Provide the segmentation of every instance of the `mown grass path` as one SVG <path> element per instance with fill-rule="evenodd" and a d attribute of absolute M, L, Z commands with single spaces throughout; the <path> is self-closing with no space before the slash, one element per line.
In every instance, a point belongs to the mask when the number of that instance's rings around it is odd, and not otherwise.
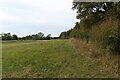
<path fill-rule="evenodd" d="M 61 78 L 82 77 L 80 78 L 89 77 L 110 77 L 114 77 L 114 74 L 108 74 L 108 72 L 105 72 L 105 74 L 99 72 L 102 67 L 99 63 L 96 62 L 92 63 L 91 64 L 92 60 L 88 59 L 84 56 L 84 57 L 77 53 L 77 52 L 71 40 L 51 40 L 47 41 L 47 40 L 45 41 L 4 41 L 2 47 L 3 45 L 3 50 L 2 54 L 3 56 L 3 66 L 2 64 L 3 70 L 3 77 L 8 78 L 6 77 L 24 78 L 22 77 L 33 78 L 50 78 L 52 77 L 57 78 Z"/>

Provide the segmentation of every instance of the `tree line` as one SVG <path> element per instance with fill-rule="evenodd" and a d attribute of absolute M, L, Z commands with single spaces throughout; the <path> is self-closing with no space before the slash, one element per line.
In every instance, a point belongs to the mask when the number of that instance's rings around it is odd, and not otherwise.
<path fill-rule="evenodd" d="M 71 29 L 67 31 L 61 33 L 59 37 L 61 38 L 59 39 L 64 39 L 75 38 L 79 39 L 86 40 L 87 44 L 89 41 L 93 41 L 98 45 L 99 45 L 104 48 L 110 49 L 112 52 L 119 53 L 120 51 L 120 24 L 119 26 L 120 18 L 120 2 L 73 2 L 73 6 L 72 8 L 74 11 L 75 9 L 77 14 L 76 18 L 80 20 L 80 22 L 76 22 L 74 28 Z"/>
<path fill-rule="evenodd" d="M 59 39 L 59 37 L 51 37 L 51 34 L 49 34 L 46 36 L 44 36 L 44 33 L 40 32 L 39 33 L 30 35 L 23 37 L 19 37 L 15 34 L 11 35 L 11 33 L 4 33 L 0 34 L 0 39 L 3 40 L 46 40 L 55 39 Z"/>

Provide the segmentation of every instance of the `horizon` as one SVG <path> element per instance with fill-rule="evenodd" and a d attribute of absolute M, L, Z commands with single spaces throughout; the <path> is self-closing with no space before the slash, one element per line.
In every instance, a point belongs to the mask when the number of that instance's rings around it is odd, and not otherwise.
<path fill-rule="evenodd" d="M 41 0 L 10 0 L 12 1 L 6 0 L 2 0 L 0 4 L 1 5 L 0 8 L 1 9 L 0 11 L 1 19 L 0 17 L 1 22 L 0 25 L 2 26 L 0 32 L 7 33 L 15 34 L 21 37 L 28 35 L 35 34 L 39 32 L 41 32 L 45 34 L 45 35 L 50 34 L 53 36 L 59 36 L 61 32 L 62 32 L 74 27 L 75 23 L 77 20 L 75 14 L 76 16 L 76 12 L 71 9 L 72 7 L 72 1 L 74 0 L 65 0 L 67 1 L 61 0 L 56 0 L 58 1 L 52 0 L 53 1 L 47 0 L 48 1 L 44 0 L 45 1 Z"/>

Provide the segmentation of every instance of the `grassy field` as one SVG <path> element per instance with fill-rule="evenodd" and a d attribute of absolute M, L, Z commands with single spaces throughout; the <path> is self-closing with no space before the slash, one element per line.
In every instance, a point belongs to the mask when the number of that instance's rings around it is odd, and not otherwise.
<path fill-rule="evenodd" d="M 118 60 L 114 60 L 111 62 L 102 63 L 101 59 L 105 59 L 103 57 L 97 58 L 89 56 L 90 55 L 86 56 L 87 51 L 89 52 L 87 47 L 82 46 L 83 44 L 74 43 L 78 41 L 68 40 L 53 40 L 47 41 L 47 40 L 45 41 L 3 41 L 2 45 L 3 65 L 2 63 L 3 71 L 3 77 L 5 78 L 9 78 L 13 77 L 18 78 L 57 78 L 76 78 L 74 77 L 80 78 L 91 77 L 102 78 L 100 77 L 109 78 L 113 78 L 118 77 L 116 70 L 117 70 L 117 66 L 113 65 L 114 62 Z M 103 63 L 107 65 L 107 67 L 104 65 L 100 65 L 103 64 Z M 80 48 L 80 44 L 82 49 L 78 49 Z M 111 68 L 114 67 L 116 68 Z M 81 53 L 83 54 L 80 54 Z"/>

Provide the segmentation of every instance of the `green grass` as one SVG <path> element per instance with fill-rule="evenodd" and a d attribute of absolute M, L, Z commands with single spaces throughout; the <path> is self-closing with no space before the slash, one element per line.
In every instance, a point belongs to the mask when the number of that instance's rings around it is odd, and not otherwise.
<path fill-rule="evenodd" d="M 71 68 L 79 65 L 78 64 L 74 62 L 76 62 L 78 58 L 78 56 L 76 54 L 75 50 L 73 46 L 70 42 L 71 41 L 62 40 L 64 41 L 58 40 L 53 40 L 49 41 L 14 41 L 3 42 L 3 77 L 68 77 L 79 76 L 79 73 L 77 76 L 75 71 L 78 71 Z"/>
<path fill-rule="evenodd" d="M 48 40 L 50 41 L 44 40 L 46 41 L 3 41 L 2 45 L 3 65 L 2 63 L 3 70 L 2 68 L 3 73 L 3 77 L 6 78 L 14 77 L 17 78 L 55 78 L 73 78 L 78 77 L 76 78 L 93 77 L 115 77 L 115 74 L 112 74 L 107 72 L 101 73 L 100 70 L 103 66 L 100 66 L 100 64 L 95 62 L 93 63 L 90 62 L 94 60 L 89 59 L 84 56 L 84 57 L 78 53 L 71 40 Z"/>

